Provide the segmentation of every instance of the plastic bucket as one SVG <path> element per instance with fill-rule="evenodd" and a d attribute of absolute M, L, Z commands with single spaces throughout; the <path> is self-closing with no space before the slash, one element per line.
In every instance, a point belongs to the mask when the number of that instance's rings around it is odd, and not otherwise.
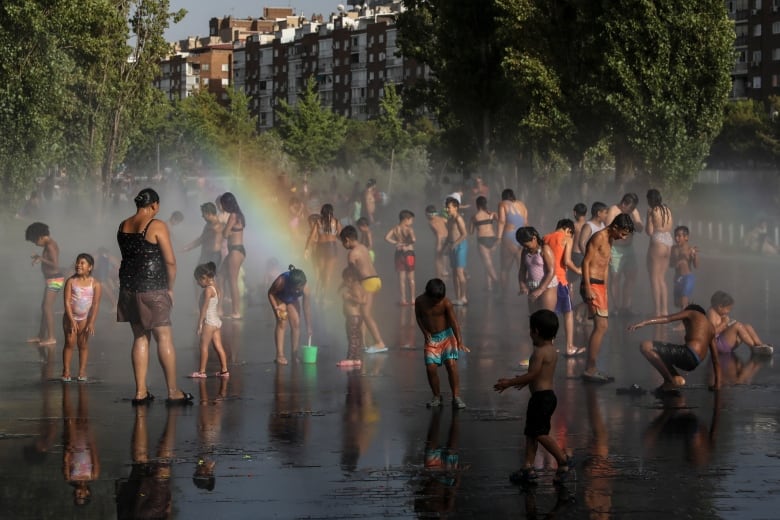
<path fill-rule="evenodd" d="M 301 348 L 301 362 L 306 363 L 312 364 L 317 362 L 317 355 L 318 347 L 311 345 L 302 345 Z"/>

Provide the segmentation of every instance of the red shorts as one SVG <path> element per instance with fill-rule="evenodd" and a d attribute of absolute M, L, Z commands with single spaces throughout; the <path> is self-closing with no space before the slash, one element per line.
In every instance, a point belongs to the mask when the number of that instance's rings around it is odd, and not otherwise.
<path fill-rule="evenodd" d="M 592 318 L 596 316 L 604 317 L 604 318 L 608 317 L 608 293 L 606 285 L 603 280 L 591 279 L 590 283 L 592 299 L 588 301 L 585 297 L 584 284 L 580 285 L 580 293 L 584 301 L 588 304 L 589 312 L 589 316 Z"/>
<path fill-rule="evenodd" d="M 415 268 L 415 255 L 414 251 L 404 251 L 396 250 L 394 259 L 395 261 L 395 266 L 396 272 L 413 272 Z"/>

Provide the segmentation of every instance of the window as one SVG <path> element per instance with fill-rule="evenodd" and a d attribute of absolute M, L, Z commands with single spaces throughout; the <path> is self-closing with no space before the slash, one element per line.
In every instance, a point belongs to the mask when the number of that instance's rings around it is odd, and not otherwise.
<path fill-rule="evenodd" d="M 753 36 L 761 36 L 762 34 L 762 28 L 761 24 L 757 24 L 753 26 Z"/>
<path fill-rule="evenodd" d="M 777 22 L 773 22 L 772 27 L 772 34 L 780 34 L 780 21 L 775 21 Z"/>
<path fill-rule="evenodd" d="M 207 87 L 209 84 L 209 78 L 202 78 L 202 86 Z"/>
<path fill-rule="evenodd" d="M 760 50 L 756 50 L 752 52 L 752 61 L 753 65 L 757 65 L 761 63 L 762 59 L 762 53 Z"/>
<path fill-rule="evenodd" d="M 752 88 L 755 89 L 761 89 L 761 77 L 759 76 L 754 76 L 752 79 Z"/>
<path fill-rule="evenodd" d="M 201 65 L 201 70 L 206 72 L 210 70 L 210 64 L 206 63 Z"/>
<path fill-rule="evenodd" d="M 230 69 L 229 64 L 226 63 L 221 65 L 221 71 L 224 72 L 229 72 Z"/>
<path fill-rule="evenodd" d="M 378 39 L 379 43 L 383 43 L 384 41 L 384 34 L 379 34 Z"/>
<path fill-rule="evenodd" d="M 780 60 L 780 48 L 776 48 L 772 49 L 772 60 L 776 61 Z"/>
<path fill-rule="evenodd" d="M 227 78 L 222 78 L 221 80 L 221 84 L 224 88 L 225 87 L 229 86 L 229 79 Z"/>
<path fill-rule="evenodd" d="M 780 86 L 780 85 L 779 81 L 780 77 L 778 74 L 773 74 L 772 77 L 771 81 L 772 83 L 772 87 L 776 87 Z"/>

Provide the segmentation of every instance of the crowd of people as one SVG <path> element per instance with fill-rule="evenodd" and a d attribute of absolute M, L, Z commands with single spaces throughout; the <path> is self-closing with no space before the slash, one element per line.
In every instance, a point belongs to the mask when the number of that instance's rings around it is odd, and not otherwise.
<path fill-rule="evenodd" d="M 530 225 L 534 220 L 512 189 L 504 189 L 494 212 L 489 208 L 489 189 L 479 178 L 465 201 L 463 189 L 443 197 L 441 208 L 431 203 L 425 209 L 433 252 L 432 277 L 418 296 L 416 279 L 418 236 L 413 209 L 400 209 L 397 222 L 379 231 L 393 252 L 399 306 L 412 306 L 423 338 L 425 371 L 432 395 L 428 408 L 443 406 L 438 367 L 446 367 L 454 409 L 467 407 L 459 389 L 458 354 L 466 351 L 455 309 L 473 303 L 468 287 L 477 281 L 496 298 L 527 297 L 533 350 L 526 375 L 498 380 L 495 390 L 529 387 L 533 396 L 528 405 L 525 465 L 511 480 L 530 484 L 538 479 L 531 466 L 539 443 L 558 460 L 557 482 L 563 482 L 575 462 L 549 437 L 551 417 L 556 407 L 554 376 L 559 352 L 553 344 L 562 320 L 565 338 L 560 355 L 586 358 L 581 378 L 588 383 L 607 384 L 615 378 L 598 368 L 600 350 L 611 316 L 637 317 L 633 300 L 639 270 L 633 236 L 644 231 L 650 239 L 645 258 L 653 302 L 653 317 L 628 326 L 631 331 L 646 326 L 680 322 L 685 337 L 677 344 L 643 340 L 639 350 L 663 380 L 655 393 L 672 393 L 686 383 L 679 371 L 692 371 L 710 356 L 713 367 L 713 389 L 720 386 L 719 356 L 747 343 L 755 355 L 772 355 L 773 347 L 760 339 L 753 326 L 731 319 L 734 298 L 720 290 L 713 294 L 709 309 L 690 303 L 699 264 L 698 248 L 689 243 L 690 229 L 674 225 L 674 216 L 657 189 L 648 190 L 646 218 L 640 216 L 638 195 L 628 192 L 614 205 L 592 202 L 587 220 L 587 205 L 577 202 L 570 218 L 561 218 L 547 234 Z M 161 202 L 157 191 L 146 187 L 134 197 L 136 212 L 120 222 L 116 236 L 121 256 L 117 270 L 118 288 L 111 283 L 111 256 L 104 251 L 97 262 L 91 254 L 79 254 L 69 277 L 61 271 L 58 246 L 45 223 L 35 222 L 26 229 L 26 239 L 42 249 L 31 261 L 41 265 L 44 283 L 39 334 L 28 341 L 46 347 L 56 344 L 53 314 L 54 300 L 63 296 L 65 309 L 62 381 L 72 381 L 70 366 L 76 347 L 79 354 L 78 381 L 87 381 L 88 338 L 93 335 L 102 293 L 109 294 L 119 321 L 129 322 L 132 333 L 131 357 L 135 384 L 134 405 L 143 406 L 154 399 L 147 386 L 152 339 L 167 385 L 167 404 L 192 404 L 194 397 L 177 386 L 176 354 L 170 319 L 178 267 L 167 221 L 158 218 Z M 384 284 L 377 269 L 374 230 L 384 225 L 378 218 L 382 200 L 372 179 L 345 204 L 351 213 L 341 219 L 329 201 L 312 213 L 310 199 L 292 195 L 287 208 L 288 237 L 300 246 L 302 262 L 311 262 L 313 278 L 294 265 L 273 274 L 267 283 L 267 297 L 274 320 L 275 362 L 282 367 L 297 359 L 303 323 L 310 339 L 313 333 L 311 306 L 342 302 L 346 351 L 341 367 L 361 367 L 363 358 L 390 350 L 373 313 Z M 201 234 L 183 250 L 201 249 L 194 280 L 201 292 L 197 324 L 201 362 L 190 378 L 206 378 L 209 351 L 212 347 L 219 363 L 218 378 L 231 375 L 220 333 L 222 319 L 241 320 L 246 316 L 239 279 L 247 254 L 243 240 L 252 227 L 233 193 L 225 192 L 215 201 L 200 205 L 204 225 Z M 474 237 L 482 272 L 469 270 L 469 243 Z M 577 346 L 574 327 L 591 323 L 586 346 Z M 678 312 L 669 312 L 668 269 L 675 271 L 671 299 Z M 338 265 L 341 251 L 347 252 L 345 265 Z M 290 357 L 285 348 L 287 332 L 290 336 Z"/>

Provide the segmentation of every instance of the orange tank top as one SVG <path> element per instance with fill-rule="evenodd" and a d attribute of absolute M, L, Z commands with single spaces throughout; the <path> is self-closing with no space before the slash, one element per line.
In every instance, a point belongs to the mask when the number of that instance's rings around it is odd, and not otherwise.
<path fill-rule="evenodd" d="M 554 232 L 550 233 L 543 238 L 545 244 L 549 246 L 553 252 L 555 276 L 561 283 L 565 283 L 566 279 L 566 268 L 564 254 L 566 238 L 565 231 L 561 229 Z"/>

